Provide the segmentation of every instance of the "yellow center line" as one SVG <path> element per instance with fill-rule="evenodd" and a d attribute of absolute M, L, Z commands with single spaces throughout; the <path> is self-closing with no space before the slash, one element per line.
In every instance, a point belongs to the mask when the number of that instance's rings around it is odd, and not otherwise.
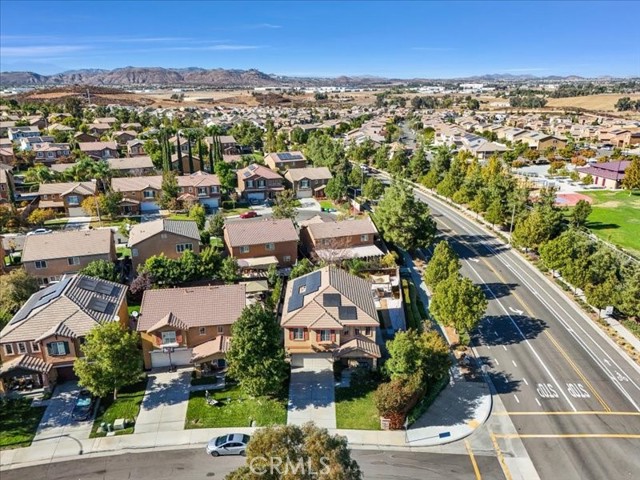
<path fill-rule="evenodd" d="M 611 438 L 634 439 L 640 439 L 640 434 L 587 434 L 581 433 L 583 434 L 509 434 L 495 435 L 495 437 L 505 439 L 513 439 L 518 438 L 522 439 L 549 438 L 587 438 L 602 439 Z"/>
<path fill-rule="evenodd" d="M 481 480 L 482 478 L 470 444 L 468 440 L 464 439 L 465 446 L 467 451 L 475 473 L 476 479 L 477 480 Z"/>
<path fill-rule="evenodd" d="M 494 450 L 495 450 L 506 480 L 512 480 L 512 476 L 509 470 L 497 440 L 495 433 L 489 429 L 489 431 Z"/>
<path fill-rule="evenodd" d="M 555 338 L 551 334 L 548 330 L 544 332 L 555 347 L 561 354 L 577 374 L 591 391 L 594 395 L 598 401 L 606 411 L 610 412 L 611 409 L 584 375 L 573 361 Z"/>
<path fill-rule="evenodd" d="M 503 412 L 496 412 L 492 415 L 503 416 L 508 416 L 535 415 L 539 416 L 552 415 L 610 415 L 633 416 L 640 416 L 640 412 L 628 412 L 606 411 L 548 411 L 544 412 L 532 411 L 505 411 Z"/>

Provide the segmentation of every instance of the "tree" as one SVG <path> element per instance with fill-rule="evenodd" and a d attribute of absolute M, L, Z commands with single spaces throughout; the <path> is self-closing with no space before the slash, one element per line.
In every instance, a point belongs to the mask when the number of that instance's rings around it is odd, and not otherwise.
<path fill-rule="evenodd" d="M 39 184 L 55 182 L 56 178 L 56 172 L 52 170 L 46 166 L 42 164 L 38 164 L 32 167 L 31 167 L 25 172 L 24 179 L 27 183 L 35 183 Z"/>
<path fill-rule="evenodd" d="M 233 284 L 239 276 L 239 267 L 237 262 L 235 258 L 230 256 L 225 258 L 222 262 L 219 273 L 220 278 L 227 284 Z"/>
<path fill-rule="evenodd" d="M 542 259 L 545 265 L 552 270 L 561 271 L 563 276 L 568 282 L 576 287 L 584 288 L 590 279 L 591 274 L 589 266 L 590 262 L 590 258 L 594 252 L 594 247 L 588 240 L 575 229 L 569 229 L 556 238 L 542 245 L 539 250 Z"/>
<path fill-rule="evenodd" d="M 206 214 L 204 206 L 198 203 L 196 203 L 190 207 L 188 212 L 188 216 L 195 221 L 197 226 L 199 230 L 203 230 L 205 226 L 206 218 Z"/>
<path fill-rule="evenodd" d="M 29 274 L 23 269 L 19 268 L 8 273 L 10 274 L 0 275 L 0 331 L 12 317 L 33 294 L 39 291 L 40 286 L 37 279 Z"/>
<path fill-rule="evenodd" d="M 294 220 L 296 216 L 296 209 L 297 199 L 295 198 L 293 190 L 287 189 L 277 193 L 272 210 L 272 218 L 277 219 L 289 219 Z"/>
<path fill-rule="evenodd" d="M 447 373 L 450 363 L 448 346 L 442 337 L 434 330 L 421 333 L 414 330 L 409 330 L 404 332 L 398 332 L 394 338 L 386 343 L 390 357 L 385 364 L 386 370 L 392 379 L 407 379 L 413 375 L 418 374 L 423 381 L 431 381 L 440 378 Z"/>
<path fill-rule="evenodd" d="M 527 248 L 538 249 L 544 243 L 549 240 L 550 232 L 547 231 L 541 211 L 539 209 L 535 209 L 517 221 L 512 234 L 512 242 L 515 246 Z"/>
<path fill-rule="evenodd" d="M 484 314 L 487 306 L 487 300 L 481 288 L 473 283 L 469 278 L 451 276 L 444 281 L 439 283 L 433 294 L 430 311 L 438 321 L 445 325 L 453 327 L 459 332 L 469 333 L 478 323 Z"/>
<path fill-rule="evenodd" d="M 144 291 L 151 289 L 153 285 L 152 279 L 151 275 L 147 272 L 143 272 L 138 275 L 135 278 L 131 283 L 129 290 L 132 295 L 137 301 L 141 301 Z"/>
<path fill-rule="evenodd" d="M 139 380 L 142 372 L 142 365 L 137 334 L 126 329 L 118 322 L 111 322 L 94 327 L 85 337 L 85 342 L 81 347 L 83 356 L 76 359 L 74 363 L 74 370 L 79 380 L 79 384 L 97 396 L 104 397 L 113 392 L 114 399 L 116 399 L 118 390 Z"/>
<path fill-rule="evenodd" d="M 384 196 L 375 211 L 376 222 L 386 240 L 394 243 L 401 248 L 411 250 L 418 248 L 427 248 L 434 241 L 436 230 L 436 225 L 429 212 L 428 206 L 415 198 L 409 186 L 396 180 L 385 192 Z"/>
<path fill-rule="evenodd" d="M 177 206 L 177 199 L 179 192 L 180 192 L 176 174 L 172 171 L 164 171 L 162 177 L 163 177 L 161 187 L 159 203 L 162 209 L 175 209 Z"/>
<path fill-rule="evenodd" d="M 288 365 L 285 359 L 285 354 L 281 342 L 281 329 L 273 312 L 266 309 L 261 304 L 255 304 L 245 308 L 239 318 L 232 326 L 232 342 L 226 357 L 229 369 L 228 373 L 233 378 L 238 381 L 243 391 L 252 396 L 274 396 L 282 393 L 282 389 L 288 374 Z"/>
<path fill-rule="evenodd" d="M 436 246 L 424 272 L 424 278 L 426 283 L 434 289 L 441 282 L 453 275 L 457 276 L 461 266 L 458 255 L 451 247 L 447 241 L 441 240 Z"/>
<path fill-rule="evenodd" d="M 588 303 L 593 306 L 601 310 L 609 306 L 614 306 L 619 304 L 621 296 L 621 283 L 614 273 L 609 273 L 604 281 L 596 284 L 588 284 L 585 289 L 585 296 Z"/>
<path fill-rule="evenodd" d="M 311 423 L 300 426 L 296 425 L 272 426 L 257 430 L 252 436 L 246 451 L 246 464 L 227 475 L 225 480 L 309 480 L 324 479 L 347 480 L 361 480 L 363 475 L 356 461 L 351 458 L 351 454 L 346 437 L 338 435 L 330 435 L 326 429 L 317 427 Z M 282 464 L 275 463 L 275 459 L 281 460 Z"/>
<path fill-rule="evenodd" d="M 640 318 L 640 267 L 636 267 L 625 276 L 625 281 L 621 292 L 620 305 L 620 310 L 626 315 L 631 317 Z"/>
<path fill-rule="evenodd" d="M 316 268 L 310 260 L 306 258 L 302 258 L 304 259 L 298 261 L 292 268 L 289 275 L 290 280 L 310 273 L 316 269 Z"/>
<path fill-rule="evenodd" d="M 178 283 L 181 277 L 180 266 L 180 259 L 170 259 L 162 253 L 159 255 L 155 255 L 147 259 L 143 265 L 139 266 L 139 273 L 148 273 L 154 285 L 163 286 L 172 286 Z"/>
<path fill-rule="evenodd" d="M 225 221 L 225 217 L 219 210 L 214 216 L 209 219 L 209 231 L 211 236 L 221 238 L 223 235 Z"/>
<path fill-rule="evenodd" d="M 341 201 L 346 196 L 347 192 L 347 184 L 345 179 L 343 175 L 337 175 L 330 179 L 327 184 L 325 188 L 325 193 L 327 197 L 335 201 Z"/>
<path fill-rule="evenodd" d="M 42 226 L 46 221 L 54 219 L 56 216 L 55 211 L 51 209 L 43 209 L 37 208 L 30 213 L 27 220 L 29 224 L 36 226 Z"/>
<path fill-rule="evenodd" d="M 231 166 L 223 161 L 217 161 L 214 167 L 215 173 L 218 177 L 220 181 L 222 187 L 226 190 L 232 190 L 235 186 L 236 180 L 236 176 L 235 172 Z"/>
<path fill-rule="evenodd" d="M 79 272 L 84 275 L 114 282 L 117 282 L 119 277 L 114 263 L 106 260 L 96 260 L 91 262 Z"/>
<path fill-rule="evenodd" d="M 623 180 L 622 184 L 625 189 L 629 190 L 629 195 L 631 195 L 633 191 L 640 189 L 640 158 L 636 157 L 631 162 L 628 166 L 625 172 L 625 177 Z"/>
<path fill-rule="evenodd" d="M 389 428 L 393 430 L 402 429 L 406 415 L 407 407 L 412 398 L 419 394 L 425 389 L 421 378 L 419 374 L 415 374 L 407 378 L 396 378 L 387 383 L 383 383 L 379 385 L 374 394 L 374 402 L 380 416 L 385 417 L 389 419 Z"/>
<path fill-rule="evenodd" d="M 575 227 L 579 228 L 585 225 L 587 219 L 591 213 L 592 209 L 590 203 L 584 200 L 579 200 L 575 206 L 571 213 L 571 222 Z"/>
<path fill-rule="evenodd" d="M 380 198 L 384 194 L 385 186 L 381 181 L 374 177 L 369 177 L 363 188 L 362 193 L 364 197 L 370 200 L 376 200 Z"/>
<path fill-rule="evenodd" d="M 417 180 L 428 172 L 429 168 L 429 162 L 426 156 L 425 152 L 423 148 L 417 148 L 411 157 L 408 168 L 412 179 Z"/>
<path fill-rule="evenodd" d="M 505 206 L 501 198 L 495 197 L 491 202 L 486 210 L 484 217 L 485 217 L 485 220 L 492 224 L 492 226 L 498 225 L 502 225 L 506 220 L 507 214 Z"/>

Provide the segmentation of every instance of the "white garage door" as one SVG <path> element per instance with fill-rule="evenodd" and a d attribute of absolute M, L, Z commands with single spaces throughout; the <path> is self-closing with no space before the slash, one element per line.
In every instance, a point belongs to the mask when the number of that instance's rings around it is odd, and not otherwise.
<path fill-rule="evenodd" d="M 301 199 L 304 198 L 311 198 L 313 195 L 313 191 L 310 189 L 303 189 L 297 191 L 297 198 Z"/>
<path fill-rule="evenodd" d="M 160 207 L 159 206 L 156 202 L 141 202 L 140 207 L 141 211 L 144 212 L 155 212 L 159 211 Z"/>
<path fill-rule="evenodd" d="M 252 193 L 247 193 L 247 198 L 250 200 L 264 200 L 265 198 L 265 193 L 263 192 L 250 192 Z"/>
<path fill-rule="evenodd" d="M 331 354 L 316 354 L 293 354 L 291 357 L 291 367 L 300 367 L 312 370 L 331 370 L 333 367 L 333 358 Z"/>
<path fill-rule="evenodd" d="M 210 198 L 208 199 L 202 199 L 201 198 L 200 203 L 204 205 L 214 209 L 219 207 L 219 199 L 217 198 Z"/>
<path fill-rule="evenodd" d="M 192 352 L 190 348 L 180 348 L 171 353 L 171 365 L 178 366 L 189 365 L 191 361 Z M 151 360 L 152 368 L 161 368 L 170 366 L 169 354 L 165 353 L 161 350 L 155 350 L 151 352 Z"/>
<path fill-rule="evenodd" d="M 84 209 L 83 209 L 79 207 L 71 207 L 68 209 L 69 213 L 69 217 L 80 217 L 87 216 L 87 214 Z"/>

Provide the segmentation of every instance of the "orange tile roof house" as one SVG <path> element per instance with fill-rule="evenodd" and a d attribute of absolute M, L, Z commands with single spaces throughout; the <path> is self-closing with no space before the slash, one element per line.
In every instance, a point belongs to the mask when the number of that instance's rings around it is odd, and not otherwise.
<path fill-rule="evenodd" d="M 281 325 L 284 330 L 285 350 L 290 355 L 292 367 L 322 368 L 331 369 L 333 362 L 338 361 L 350 366 L 363 365 L 375 368 L 381 355 L 380 347 L 377 341 L 379 334 L 379 321 L 370 282 L 336 267 L 328 266 L 319 270 L 297 278 L 288 282 L 283 307 Z"/>
<path fill-rule="evenodd" d="M 22 255 L 22 261 L 24 269 L 39 280 L 42 285 L 59 280 L 63 275 L 76 273 L 93 261 L 99 260 L 116 261 L 114 234 L 111 229 L 95 229 L 93 230 L 78 230 L 55 232 L 47 234 L 31 235 L 25 237 Z"/>
<path fill-rule="evenodd" d="M 200 235 L 195 221 L 189 220 L 177 220 L 160 219 L 137 224 L 132 227 L 129 233 L 128 245 L 131 249 L 131 254 L 134 271 L 149 258 L 155 255 L 164 254 L 166 257 L 176 259 L 180 257 L 184 251 L 190 250 L 197 254 L 200 253 Z"/>
<path fill-rule="evenodd" d="M 81 208 L 81 204 L 84 199 L 88 197 L 95 196 L 97 192 L 97 186 L 95 182 L 64 182 L 62 183 L 44 183 L 39 185 L 38 193 L 39 199 L 39 208 L 50 208 L 63 213 L 71 217 L 86 216 L 86 212 Z"/>
<path fill-rule="evenodd" d="M 260 201 L 269 198 L 275 198 L 276 193 L 284 190 L 283 184 L 284 180 L 282 176 L 267 167 L 257 164 L 252 164 L 244 168 L 237 171 L 238 186 L 238 190 L 243 198 L 249 200 L 256 200 Z"/>
<path fill-rule="evenodd" d="M 155 368 L 195 364 L 207 369 L 224 366 L 224 355 L 229 346 L 231 335 L 231 326 L 239 317 L 247 302 L 246 298 L 245 285 L 212 286 L 147 290 L 144 294 L 136 329 L 141 334 L 145 368 Z M 172 350 L 170 359 L 167 347 Z"/>
<path fill-rule="evenodd" d="M 66 276 L 59 282 L 41 290 L 33 295 L 29 299 L 0 332 L 0 392 L 16 389 L 50 388 L 57 382 L 76 378 L 73 369 L 73 361 L 81 355 L 80 347 L 86 334 L 96 326 L 111 322 L 120 322 L 125 327 L 129 321 L 126 297 L 127 286 L 82 275 Z"/>
<path fill-rule="evenodd" d="M 291 219 L 246 220 L 227 222 L 224 228 L 224 240 L 226 249 L 229 255 L 237 259 L 240 268 L 266 268 L 271 264 L 276 264 L 281 267 L 290 267 L 296 262 L 299 236 Z"/>
<path fill-rule="evenodd" d="M 303 153 L 299 151 L 293 151 L 291 152 L 283 152 L 271 153 L 265 156 L 265 164 L 274 170 L 285 170 L 297 168 L 303 168 L 307 166 L 307 160 Z"/>

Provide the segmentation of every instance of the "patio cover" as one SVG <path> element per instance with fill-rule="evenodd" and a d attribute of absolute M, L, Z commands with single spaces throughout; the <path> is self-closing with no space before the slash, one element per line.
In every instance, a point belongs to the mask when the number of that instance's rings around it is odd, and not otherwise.
<path fill-rule="evenodd" d="M 238 264 L 240 268 L 267 268 L 271 265 L 278 265 L 278 259 L 274 256 L 266 256 L 264 257 L 258 257 L 242 259 L 238 259 Z"/>
<path fill-rule="evenodd" d="M 0 377 L 12 371 L 19 370 L 41 373 L 46 373 L 51 369 L 51 365 L 46 363 L 40 358 L 28 355 L 22 355 L 5 363 L 0 368 Z"/>

